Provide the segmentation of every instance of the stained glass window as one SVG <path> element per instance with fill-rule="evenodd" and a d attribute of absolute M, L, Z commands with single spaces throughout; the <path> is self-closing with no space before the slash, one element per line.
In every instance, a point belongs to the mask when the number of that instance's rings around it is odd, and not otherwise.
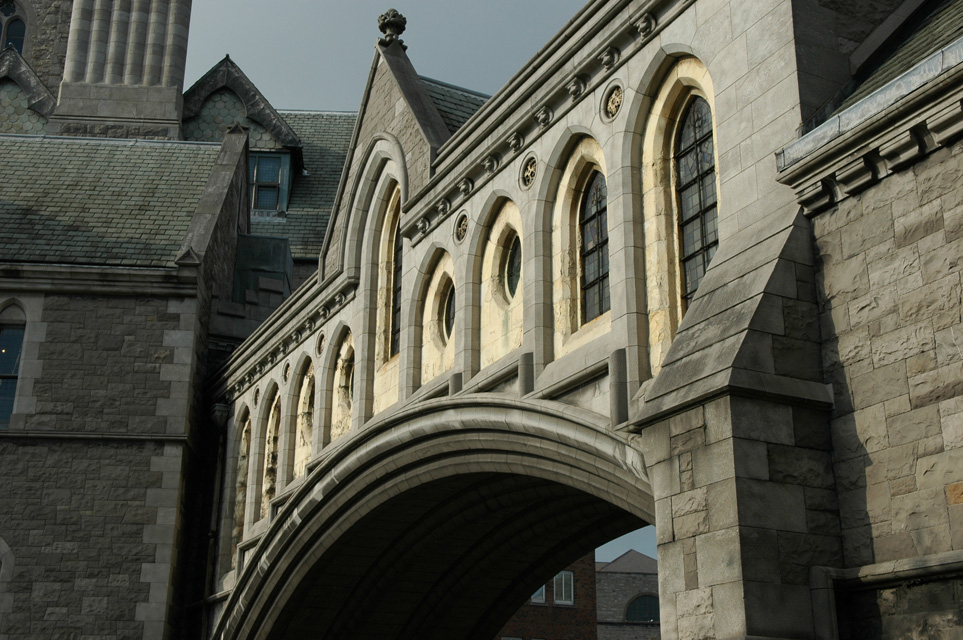
<path fill-rule="evenodd" d="M 580 250 L 581 274 L 581 302 L 583 323 L 598 317 L 610 309 L 609 284 L 609 275 L 607 213 L 607 189 L 605 180 L 601 173 L 596 171 L 590 179 L 582 201 L 579 222 L 581 239 Z"/>
<path fill-rule="evenodd" d="M 677 189 L 680 232 L 680 259 L 683 277 L 683 305 L 687 307 L 695 293 L 718 244 L 714 154 L 711 110 L 706 100 L 696 97 L 685 111 L 676 146 Z"/>

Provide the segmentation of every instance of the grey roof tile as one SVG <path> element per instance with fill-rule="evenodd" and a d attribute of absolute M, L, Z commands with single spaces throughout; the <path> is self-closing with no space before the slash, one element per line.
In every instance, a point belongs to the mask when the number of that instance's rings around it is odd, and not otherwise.
<path fill-rule="evenodd" d="M 26 262 L 171 267 L 182 242 L 219 151 L 219 145 L 168 142 L 125 141 L 0 135 L 0 226 L 3 230 L 0 259 L 7 262 Z"/>
<path fill-rule="evenodd" d="M 491 97 L 480 93 L 421 76 L 422 81 L 429 96 L 439 112 L 444 123 L 452 135 Z"/>
<path fill-rule="evenodd" d="M 334 202 L 355 123 L 358 114 L 345 112 L 283 111 L 280 114 L 301 140 L 303 161 L 307 175 L 294 176 L 286 218 L 252 218 L 252 234 L 285 237 L 289 239 L 294 259 L 317 259 Z"/>
<path fill-rule="evenodd" d="M 938 0 L 931 3 L 929 9 L 911 18 L 900 33 L 895 36 L 896 40 L 885 47 L 887 53 L 881 56 L 871 70 L 848 97 L 842 103 L 837 112 L 844 110 L 882 87 L 925 59 L 963 36 L 963 0 Z"/>

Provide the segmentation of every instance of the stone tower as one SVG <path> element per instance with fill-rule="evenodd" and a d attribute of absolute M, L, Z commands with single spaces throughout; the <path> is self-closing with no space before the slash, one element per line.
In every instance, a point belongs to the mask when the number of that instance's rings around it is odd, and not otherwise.
<path fill-rule="evenodd" d="M 191 5 L 191 0 L 74 0 L 72 8 L 63 77 L 60 86 L 58 104 L 48 126 L 49 133 L 64 135 L 155 138 L 178 139 L 181 117 L 182 95 Z"/>

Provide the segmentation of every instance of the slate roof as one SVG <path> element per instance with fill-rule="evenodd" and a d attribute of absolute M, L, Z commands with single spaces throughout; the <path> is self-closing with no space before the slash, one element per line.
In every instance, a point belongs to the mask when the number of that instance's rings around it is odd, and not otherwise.
<path fill-rule="evenodd" d="M 2 232 L 0 260 L 7 262 L 28 262 L 151 267 L 172 267 L 218 154 L 220 145 L 176 142 L 158 142 L 0 135 L 0 228 Z"/>
<path fill-rule="evenodd" d="M 283 218 L 252 217 L 252 234 L 285 237 L 289 239 L 292 254 L 295 259 L 317 259 L 334 202 L 355 123 L 358 114 L 345 112 L 283 111 L 279 114 L 301 139 L 303 160 L 307 175 L 295 175 L 290 195 L 287 215 Z"/>
<path fill-rule="evenodd" d="M 452 135 L 491 97 L 480 93 L 421 76 L 420 77 L 430 98 L 438 110 L 445 125 Z"/>
<path fill-rule="evenodd" d="M 657 561 L 650 557 L 637 551 L 631 549 L 611 562 L 607 563 L 596 563 L 596 571 L 603 572 L 655 574 L 658 573 Z"/>
<path fill-rule="evenodd" d="M 914 15 L 884 48 L 887 53 L 881 56 L 870 69 L 853 93 L 845 99 L 838 110 L 840 111 L 854 104 L 909 70 L 915 65 L 963 36 L 963 0 L 934 0 L 928 7 Z"/>

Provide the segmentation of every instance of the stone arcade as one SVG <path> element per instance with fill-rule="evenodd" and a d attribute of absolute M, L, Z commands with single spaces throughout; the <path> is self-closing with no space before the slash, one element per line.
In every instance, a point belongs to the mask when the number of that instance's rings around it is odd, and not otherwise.
<path fill-rule="evenodd" d="M 493 97 L 418 76 L 406 53 L 404 16 L 386 11 L 358 114 L 278 111 L 228 57 L 183 91 L 190 0 L 0 0 L 0 394 L 0 638 L 489 638 L 538 585 L 601 542 L 649 522 L 656 527 L 663 638 L 952 638 L 963 633 L 963 338 L 960 272 L 963 264 L 963 0 L 592 0 Z"/>

